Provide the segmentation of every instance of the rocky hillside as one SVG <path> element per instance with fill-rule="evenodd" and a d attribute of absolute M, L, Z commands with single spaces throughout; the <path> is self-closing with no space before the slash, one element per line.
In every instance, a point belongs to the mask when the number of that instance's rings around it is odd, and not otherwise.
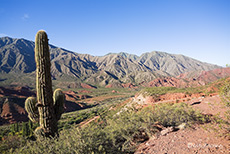
<path fill-rule="evenodd" d="M 143 83 L 142 85 L 148 87 L 173 87 L 182 88 L 193 87 L 202 86 L 215 81 L 222 78 L 230 77 L 230 68 L 218 68 L 220 69 L 216 69 L 209 71 L 202 71 L 190 72 L 182 74 L 176 77 L 168 77 L 158 78 L 151 81 L 147 83 Z"/>
<path fill-rule="evenodd" d="M 185 72 L 195 71 L 202 70 L 211 70 L 215 68 L 216 68 L 216 66 L 201 62 L 197 60 L 187 57 L 183 55 L 169 54 L 164 52 L 160 52 L 154 51 L 156 52 L 146 53 L 142 54 L 139 59 L 139 62 L 147 66 L 155 71 L 156 70 L 160 70 L 168 73 L 173 76 L 175 76 Z"/>
<path fill-rule="evenodd" d="M 220 67 L 218 66 L 201 62 L 191 58 L 181 55 L 170 54 L 163 52 L 153 51 L 155 52 L 145 53 L 140 56 L 125 53 L 109 54 L 99 57 L 86 54 L 80 54 L 50 45 L 51 62 L 52 64 L 51 72 L 54 79 L 62 77 L 69 77 L 95 85 L 96 84 L 104 86 L 113 83 L 140 83 L 144 81 L 147 82 L 159 77 L 166 76 L 176 76 L 186 72 L 210 70 Z M 23 39 L 13 39 L 8 37 L 0 38 L 0 73 L 32 73 L 35 71 L 34 50 L 34 42 Z"/>
<path fill-rule="evenodd" d="M 12 72 L 16 72 L 29 73 L 34 71 L 36 66 L 35 67 L 34 54 L 34 43 L 31 41 L 30 41 L 23 39 L 14 39 L 7 37 L 2 37 L 4 38 L 0 38 L 0 72 L 5 72 L 7 73 Z"/>

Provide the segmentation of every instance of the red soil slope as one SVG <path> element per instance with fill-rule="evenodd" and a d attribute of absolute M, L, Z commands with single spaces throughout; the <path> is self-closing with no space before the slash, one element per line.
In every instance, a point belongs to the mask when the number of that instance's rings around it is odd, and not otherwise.
<path fill-rule="evenodd" d="M 176 77 L 170 77 L 158 78 L 152 81 L 147 84 L 144 84 L 144 86 L 149 87 L 164 87 L 162 86 L 169 87 L 178 87 L 180 88 L 193 87 L 205 85 L 211 82 L 213 82 L 219 79 L 223 78 L 230 77 L 230 68 L 222 68 L 218 69 L 215 69 L 210 71 L 192 72 L 182 74 Z"/>
<path fill-rule="evenodd" d="M 37 95 L 32 91 L 29 88 L 25 87 L 10 87 L 6 88 L 4 87 L 0 87 L 0 125 L 13 123 L 17 122 L 28 121 L 27 113 L 26 112 L 24 108 L 24 103 L 27 97 L 33 96 Z M 82 99 L 90 98 L 90 96 L 86 95 L 78 95 L 77 92 L 71 91 L 66 91 L 68 92 L 64 92 L 66 97 L 65 110 L 67 112 L 75 111 L 86 107 L 84 104 L 76 102 Z M 7 100 L 6 97 L 10 97 Z"/>

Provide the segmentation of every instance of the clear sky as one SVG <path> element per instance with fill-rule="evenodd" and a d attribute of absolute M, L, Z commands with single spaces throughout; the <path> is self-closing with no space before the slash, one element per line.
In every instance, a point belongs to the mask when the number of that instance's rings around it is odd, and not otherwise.
<path fill-rule="evenodd" d="M 38 30 L 42 29 L 46 31 L 50 40 L 50 44 L 70 50 L 79 53 L 85 53 L 98 56 L 104 55 L 110 52 L 125 52 L 140 55 L 145 52 L 160 51 L 177 54 L 182 54 L 202 61 L 220 65 L 230 64 L 230 0 L 0 0 L 0 37 L 5 36 L 9 36 L 15 38 L 23 38 L 34 41 L 35 35 Z"/>

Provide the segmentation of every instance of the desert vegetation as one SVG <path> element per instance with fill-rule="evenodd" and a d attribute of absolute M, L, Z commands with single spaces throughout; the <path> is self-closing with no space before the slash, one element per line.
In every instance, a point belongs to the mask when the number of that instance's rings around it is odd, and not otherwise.
<path fill-rule="evenodd" d="M 196 111 L 184 103 L 180 103 L 176 104 L 167 104 L 157 105 L 153 107 L 148 107 L 138 111 L 130 110 L 119 115 L 116 114 L 119 109 L 113 110 L 109 110 L 109 108 L 103 108 L 86 112 L 76 113 L 76 119 L 74 113 L 70 115 L 64 115 L 64 117 L 61 121 L 59 126 L 60 132 L 59 138 L 51 138 L 35 141 L 22 139 L 25 144 L 18 144 L 17 148 L 7 149 L 11 152 L 16 153 L 88 153 L 133 153 L 139 144 L 149 139 L 153 135 L 160 131 L 156 124 L 160 124 L 165 127 L 173 126 L 177 126 L 183 123 L 187 123 L 188 127 L 195 123 L 204 123 L 209 121 L 209 118 Z M 89 117 L 93 117 L 99 115 L 100 118 L 84 127 L 79 127 L 80 120 Z M 68 127 L 65 127 L 65 124 L 72 124 Z"/>
<path fill-rule="evenodd" d="M 227 109 L 228 109 L 225 114 L 225 118 L 223 119 L 218 119 L 220 123 L 219 127 L 225 130 L 226 133 L 224 134 L 227 135 L 230 139 L 230 79 L 228 79 L 230 78 L 226 79 L 224 83 L 225 83 L 224 86 L 223 85 L 220 89 L 220 95 L 222 100 L 222 104 L 223 102 L 226 107 L 227 105 Z"/>

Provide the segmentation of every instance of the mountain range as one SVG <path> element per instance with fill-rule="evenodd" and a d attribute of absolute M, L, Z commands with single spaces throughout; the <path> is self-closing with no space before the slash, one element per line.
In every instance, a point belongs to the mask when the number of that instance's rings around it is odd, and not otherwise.
<path fill-rule="evenodd" d="M 140 56 L 135 55 L 122 52 L 120 53 L 111 53 L 104 56 L 94 56 L 87 54 L 80 54 L 50 45 L 51 67 L 51 73 L 54 80 L 68 77 L 75 80 L 95 85 L 105 86 L 112 83 L 133 83 L 137 84 L 151 81 L 157 78 L 164 77 L 175 77 L 183 73 L 199 71 L 207 71 L 222 67 L 207 63 L 196 60 L 183 55 L 169 54 L 170 53 L 156 51 L 144 53 Z M 34 42 L 24 39 L 16 39 L 8 37 L 2 37 L 0 40 L 0 73 L 10 74 L 11 73 L 28 74 L 32 74 L 35 72 L 36 66 L 34 58 Z"/>

